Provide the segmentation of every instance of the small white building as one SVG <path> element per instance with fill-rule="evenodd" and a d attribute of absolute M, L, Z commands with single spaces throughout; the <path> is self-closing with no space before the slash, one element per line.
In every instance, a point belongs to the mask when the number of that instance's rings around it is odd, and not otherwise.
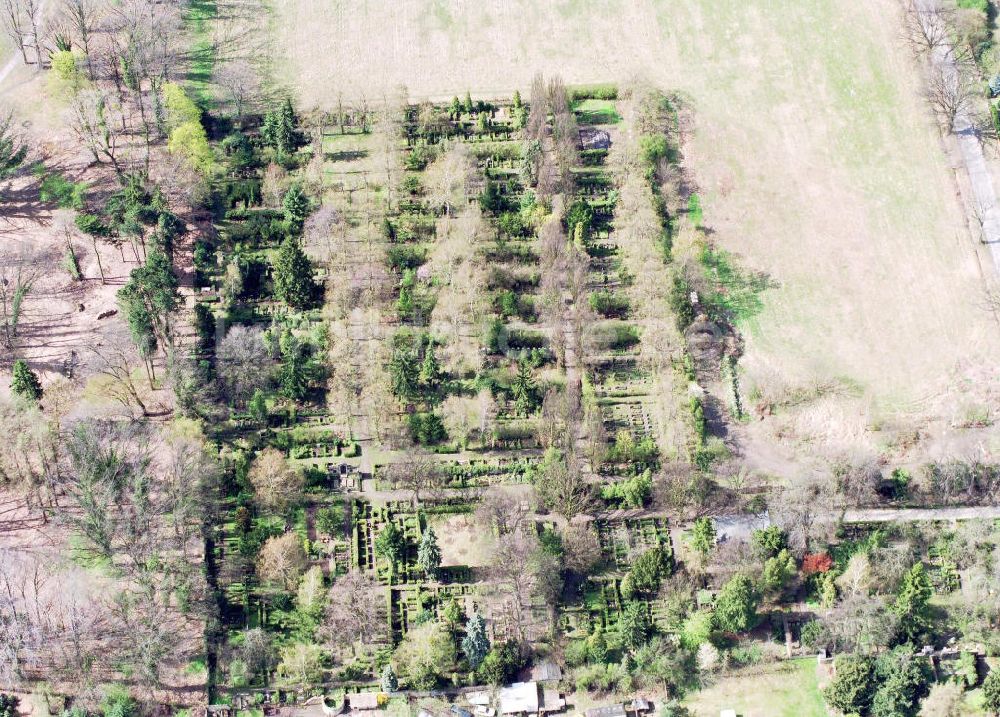
<path fill-rule="evenodd" d="M 537 714 L 539 710 L 539 693 L 538 684 L 534 682 L 519 682 L 500 689 L 499 694 L 499 710 L 501 714 Z"/>

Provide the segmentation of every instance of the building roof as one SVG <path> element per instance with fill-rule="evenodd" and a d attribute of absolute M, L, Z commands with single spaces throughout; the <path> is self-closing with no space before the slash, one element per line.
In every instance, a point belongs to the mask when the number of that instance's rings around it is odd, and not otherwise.
<path fill-rule="evenodd" d="M 599 149 L 608 149 L 611 145 L 611 139 L 609 133 L 605 131 L 591 127 L 583 127 L 579 129 L 579 135 L 581 147 L 586 150 Z"/>
<path fill-rule="evenodd" d="M 535 664 L 530 671 L 530 678 L 534 681 L 541 681 L 560 680 L 562 676 L 561 670 L 554 660 L 548 659 L 544 659 Z"/>
<path fill-rule="evenodd" d="M 490 695 L 488 691 L 473 691 L 475 692 L 470 692 L 465 695 L 466 700 L 471 704 L 474 705 L 488 706 L 491 701 Z"/>
<path fill-rule="evenodd" d="M 501 714 L 537 713 L 539 708 L 539 692 L 537 682 L 519 682 L 500 689 L 499 694 L 499 705 Z"/>
<path fill-rule="evenodd" d="M 625 717 L 626 713 L 624 705 L 625 704 L 619 703 L 618 704 L 610 705 L 588 709 L 585 713 L 586 717 Z"/>
<path fill-rule="evenodd" d="M 566 704 L 565 700 L 557 690 L 553 689 L 542 689 L 542 700 L 539 707 L 540 712 L 558 712 L 563 710 Z"/>
<path fill-rule="evenodd" d="M 378 693 L 374 692 L 361 692 L 348 695 L 348 699 L 351 709 L 360 710 L 373 710 L 378 708 Z"/>
<path fill-rule="evenodd" d="M 771 524 L 769 513 L 766 511 L 757 515 L 737 515 L 714 517 L 712 522 L 716 532 L 716 541 L 720 543 L 728 541 L 743 542 L 749 541 L 754 530 L 768 528 Z"/>

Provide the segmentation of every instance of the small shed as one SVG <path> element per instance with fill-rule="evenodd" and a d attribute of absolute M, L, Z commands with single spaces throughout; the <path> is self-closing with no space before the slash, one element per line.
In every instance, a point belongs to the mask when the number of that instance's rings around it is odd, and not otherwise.
<path fill-rule="evenodd" d="M 735 515 L 714 517 L 712 521 L 715 529 L 717 543 L 732 542 L 749 542 L 754 531 L 767 528 L 771 525 L 768 511 L 755 515 Z"/>
<path fill-rule="evenodd" d="M 551 659 L 544 659 L 533 665 L 529 672 L 531 681 L 545 682 L 546 681 L 559 681 L 562 677 L 561 670 L 556 662 Z"/>
<path fill-rule="evenodd" d="M 470 692 L 465 695 L 466 700 L 471 704 L 478 706 L 487 706 L 491 703 L 490 692 L 481 690 L 479 691 Z"/>
<path fill-rule="evenodd" d="M 501 714 L 533 714 L 539 712 L 539 690 L 536 682 L 518 682 L 506 687 L 501 688 L 499 694 L 499 705 Z"/>
<path fill-rule="evenodd" d="M 559 712 L 565 709 L 566 703 L 565 699 L 556 689 L 542 689 L 542 699 L 539 708 L 540 713 L 552 713 Z"/>
<path fill-rule="evenodd" d="M 584 150 L 605 150 L 611 148 L 611 139 L 610 135 L 607 131 L 598 129 L 591 127 L 583 127 L 579 129 L 580 148 Z"/>
<path fill-rule="evenodd" d="M 586 710 L 585 715 L 587 717 L 626 717 L 626 711 L 623 703 L 618 703 L 601 707 L 597 707 Z"/>
<path fill-rule="evenodd" d="M 378 709 L 378 693 L 374 692 L 361 692 L 348 695 L 348 701 L 352 710 L 366 711 Z"/>

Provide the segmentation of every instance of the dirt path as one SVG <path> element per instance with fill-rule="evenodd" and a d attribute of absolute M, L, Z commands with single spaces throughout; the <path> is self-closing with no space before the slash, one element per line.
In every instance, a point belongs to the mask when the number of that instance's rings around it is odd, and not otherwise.
<path fill-rule="evenodd" d="M 995 188 L 986 161 L 984 152 L 968 107 L 957 112 L 953 122 L 952 130 L 956 137 L 963 163 L 967 171 L 972 189 L 974 204 L 973 209 L 982 228 L 982 240 L 989 248 L 995 268 L 1000 274 L 1000 215 Z M 935 72 L 940 72 L 946 86 L 957 87 L 961 81 L 953 49 L 950 45 L 942 44 L 935 47 L 931 56 L 931 62 Z M 934 10 L 937 6 L 937 0 L 917 0 L 921 11 L 920 22 L 931 29 L 928 36 L 939 36 L 938 26 L 944 21 Z"/>

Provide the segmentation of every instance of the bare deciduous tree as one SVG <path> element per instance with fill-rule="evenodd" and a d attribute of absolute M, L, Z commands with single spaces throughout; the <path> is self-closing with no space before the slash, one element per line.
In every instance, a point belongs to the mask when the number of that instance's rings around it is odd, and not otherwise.
<path fill-rule="evenodd" d="M 962 128 L 960 125 L 963 119 L 970 119 L 978 89 L 967 73 L 960 67 L 943 66 L 932 70 L 928 79 L 925 96 L 932 109 L 949 131 L 955 131 Z"/>
<path fill-rule="evenodd" d="M 476 510 L 477 521 L 498 536 L 503 536 L 518 531 L 530 514 L 528 506 L 519 498 L 501 486 L 493 486 L 483 496 Z"/>
<path fill-rule="evenodd" d="M 445 477 L 433 456 L 427 450 L 412 450 L 409 457 L 405 462 L 396 463 L 386 466 L 386 480 L 398 488 L 411 491 L 413 495 L 412 499 L 415 506 L 419 504 L 421 493 L 433 492 L 443 486 Z"/>
<path fill-rule="evenodd" d="M 96 79 L 91 56 L 92 52 L 91 45 L 95 33 L 98 29 L 102 20 L 105 8 L 103 0 L 63 0 L 61 7 L 61 13 L 65 23 L 68 27 L 70 36 L 76 41 L 83 53 L 88 76 L 92 80 Z"/>
<path fill-rule="evenodd" d="M 564 551 L 564 563 L 566 568 L 580 575 L 587 575 L 603 560 L 603 554 L 595 530 L 589 525 L 569 525 L 562 535 Z"/>
<path fill-rule="evenodd" d="M 249 471 L 249 479 L 254 488 L 257 499 L 263 507 L 280 512 L 284 510 L 293 502 L 297 500 L 304 485 L 302 473 L 290 466 L 282 453 L 278 449 L 270 447 L 265 449 L 256 457 Z"/>
<path fill-rule="evenodd" d="M 256 69 L 249 61 L 238 59 L 220 65 L 216 70 L 213 78 L 216 84 L 221 87 L 227 98 L 232 102 L 238 123 L 242 123 L 244 113 L 248 108 L 252 108 L 261 98 L 261 81 L 260 76 Z"/>
<path fill-rule="evenodd" d="M 940 0 L 906 0 L 903 4 L 901 26 L 903 38 L 917 56 L 927 54 L 939 48 L 947 47 L 952 39 L 948 29 L 951 24 L 952 9 Z"/>
<path fill-rule="evenodd" d="M 79 141 L 90 151 L 95 163 L 109 162 L 117 172 L 121 172 L 119 150 L 122 143 L 122 129 L 119 122 L 123 117 L 120 107 L 114 104 L 104 92 L 96 88 L 91 88 L 79 92 L 72 100 L 70 108 L 69 124 Z"/>
<path fill-rule="evenodd" d="M 257 388 L 265 388 L 269 385 L 273 375 L 273 361 L 264 343 L 263 330 L 257 327 L 238 325 L 230 328 L 226 335 L 219 343 L 217 350 L 218 373 L 225 387 L 227 395 L 238 404 L 243 405 Z"/>
<path fill-rule="evenodd" d="M 282 535 L 269 538 L 262 547 L 258 559 L 257 567 L 260 578 L 265 582 L 278 584 L 285 590 L 293 590 L 307 566 L 307 557 L 303 548 L 302 541 L 296 533 L 290 532 Z"/>
<path fill-rule="evenodd" d="M 25 64 L 30 64 L 28 53 L 29 49 L 33 51 L 35 64 L 40 67 L 42 62 L 41 48 L 45 38 L 42 33 L 41 0 L 0 0 L 0 18 L 5 32 L 19 50 Z"/>
<path fill-rule="evenodd" d="M 447 217 L 451 216 L 455 207 L 464 204 L 467 197 L 467 188 L 475 168 L 472 158 L 464 144 L 457 142 L 449 145 L 442 155 L 427 169 L 428 199 L 433 207 L 443 207 Z"/>
<path fill-rule="evenodd" d="M 150 414 L 144 398 L 144 394 L 140 389 L 135 377 L 139 367 L 144 361 L 125 330 L 118 330 L 110 333 L 104 340 L 95 343 L 89 348 L 96 359 L 97 371 L 108 379 L 107 388 L 109 395 L 121 404 L 131 416 L 136 407 L 144 417 Z"/>
<path fill-rule="evenodd" d="M 536 481 L 536 489 L 543 503 L 550 509 L 569 519 L 590 509 L 593 505 L 594 496 L 593 491 L 582 472 L 578 461 L 572 453 L 562 457 L 557 451 L 550 450 L 539 468 L 539 475 Z"/>
<path fill-rule="evenodd" d="M 385 637 L 386 624 L 383 593 L 384 589 L 372 578 L 359 571 L 354 571 L 336 578 L 329 592 L 327 606 L 320 632 L 322 639 L 335 650 L 353 647 L 359 642 L 363 645 L 370 645 Z"/>

